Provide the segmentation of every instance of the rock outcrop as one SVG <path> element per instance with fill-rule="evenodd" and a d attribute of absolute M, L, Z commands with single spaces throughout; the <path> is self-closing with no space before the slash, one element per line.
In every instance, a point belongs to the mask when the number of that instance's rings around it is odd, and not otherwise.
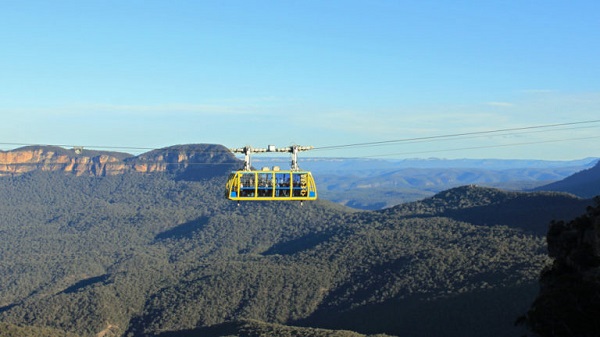
<path fill-rule="evenodd" d="M 540 280 L 540 292 L 527 315 L 520 319 L 538 336 L 572 336 L 591 337 L 600 335 L 600 277 L 600 198 L 596 198 L 597 207 L 590 207 L 586 214 L 570 222 L 555 222 L 551 225 L 547 237 L 549 256 L 554 259 L 553 264 L 542 273 Z"/>
<path fill-rule="evenodd" d="M 200 144 L 180 145 L 155 150 L 136 156 L 127 153 L 76 149 L 70 150 L 54 146 L 28 146 L 9 151 L 0 151 L 0 176 L 17 175 L 38 170 L 43 171 L 59 171 L 80 176 L 105 176 L 122 174 L 128 172 L 153 173 L 162 172 L 189 175 L 226 170 L 240 166 L 239 162 L 228 149 L 220 145 Z"/>

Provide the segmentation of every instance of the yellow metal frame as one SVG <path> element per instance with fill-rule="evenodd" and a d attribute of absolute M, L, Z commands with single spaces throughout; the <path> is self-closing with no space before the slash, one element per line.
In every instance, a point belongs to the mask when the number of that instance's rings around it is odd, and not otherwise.
<path fill-rule="evenodd" d="M 310 171 L 299 171 L 289 170 L 285 171 L 275 170 L 241 170 L 232 172 L 226 185 L 226 195 L 229 200 L 242 201 L 294 201 L 317 200 L 317 192 L 316 185 Z"/>

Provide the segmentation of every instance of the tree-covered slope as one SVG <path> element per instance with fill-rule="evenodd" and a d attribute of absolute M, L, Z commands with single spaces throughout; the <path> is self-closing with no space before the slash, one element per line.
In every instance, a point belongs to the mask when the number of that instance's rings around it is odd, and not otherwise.
<path fill-rule="evenodd" d="M 213 326 L 186 330 L 160 333 L 158 337 L 249 337 L 364 337 L 365 335 L 350 331 L 340 330 L 332 330 L 313 328 L 287 326 L 278 324 L 268 323 L 252 320 L 243 320 L 241 321 L 229 322 L 218 324 Z M 374 337 L 384 337 L 389 335 L 382 334 L 368 335 Z"/>
<path fill-rule="evenodd" d="M 103 330 L 108 323 L 126 331 L 131 318 L 142 311 L 146 301 L 159 294 L 162 288 L 179 282 L 204 264 L 218 272 L 218 264 L 236 256 L 251 254 L 280 240 L 308 233 L 314 225 L 312 218 L 330 218 L 334 213 L 341 217 L 346 211 L 335 205 L 313 207 L 316 212 L 310 212 L 310 205 L 282 204 L 260 207 L 249 205 L 239 207 L 223 199 L 224 177 L 200 181 L 173 180 L 171 176 L 134 174 L 98 178 L 76 177 L 61 174 L 39 172 L 21 176 L 3 178 L 1 192 L 4 202 L 1 206 L 0 278 L 0 316 L 7 322 L 57 327 L 87 335 Z M 192 235 L 199 231 L 200 237 Z"/>
<path fill-rule="evenodd" d="M 519 229 L 542 236 L 546 234 L 550 222 L 554 220 L 571 219 L 583 213 L 592 201 L 588 199 L 582 199 L 571 194 L 554 192 L 522 192 L 504 191 L 499 189 L 467 185 L 441 192 L 430 198 L 415 202 L 400 205 L 381 211 L 387 215 L 408 216 L 421 215 L 422 217 L 441 216 L 482 226 L 506 226 Z"/>
<path fill-rule="evenodd" d="M 39 327 L 21 326 L 0 322 L 0 337 L 66 337 L 78 337 L 76 334 L 64 332 L 56 329 Z"/>
<path fill-rule="evenodd" d="M 163 174 L 132 174 L 97 178 L 40 172 L 0 179 L 0 196 L 5 201 L 0 207 L 0 300 L 0 322 L 54 328 L 90 337 L 102 331 L 125 336 L 147 336 L 201 329 L 229 322 L 252 320 L 287 325 L 348 330 L 366 334 L 466 336 L 513 333 L 512 321 L 524 310 L 534 294 L 531 285 L 546 262 L 543 237 L 521 230 L 526 224 L 512 226 L 471 223 L 466 215 L 456 216 L 448 211 L 461 209 L 461 199 L 469 199 L 479 207 L 492 207 L 497 198 L 480 199 L 484 191 L 458 190 L 423 202 L 377 212 L 359 212 L 325 201 L 306 203 L 230 203 L 222 197 L 225 176 L 186 180 Z M 541 207 L 530 210 L 532 218 L 548 211 Z M 499 199 L 512 199 L 497 191 Z M 470 196 L 458 196 L 470 191 Z"/>

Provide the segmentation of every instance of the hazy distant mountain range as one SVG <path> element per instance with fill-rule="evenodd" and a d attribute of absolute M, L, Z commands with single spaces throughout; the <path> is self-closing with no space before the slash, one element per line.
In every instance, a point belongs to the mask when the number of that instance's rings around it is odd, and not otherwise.
<path fill-rule="evenodd" d="M 405 202 L 423 199 L 443 190 L 463 185 L 473 184 L 510 190 L 530 190 L 549 185 L 544 189 L 566 191 L 570 189 L 566 186 L 575 183 L 572 179 L 563 184 L 548 185 L 561 180 L 577 172 L 589 169 L 598 162 L 598 157 L 569 161 L 511 160 L 487 159 L 460 159 L 452 160 L 432 158 L 424 159 L 389 160 L 357 158 L 300 158 L 301 168 L 313 171 L 319 191 L 320 197 L 358 209 L 380 209 Z M 197 171 L 205 174 L 239 169 L 242 164 L 228 149 L 219 145 L 199 144 L 173 146 L 155 150 L 135 156 L 128 153 L 71 149 L 49 146 L 30 146 L 9 151 L 0 151 L 0 175 L 13 175 L 37 170 L 48 171 L 60 171 L 77 175 L 102 176 L 121 174 L 128 172 L 154 173 L 161 172 L 175 173 L 181 176 L 198 176 Z M 255 155 L 252 162 L 257 169 L 263 166 L 279 166 L 286 169 L 290 164 L 287 156 L 272 158 Z M 592 185 L 583 183 L 574 194 L 587 197 L 595 193 Z M 207 161 L 211 170 L 205 170 Z"/>
<path fill-rule="evenodd" d="M 343 159 L 311 158 L 303 162 L 303 167 L 313 171 L 322 197 L 352 207 L 362 209 L 378 209 L 409 201 L 419 200 L 444 190 L 459 186 L 472 184 L 509 190 L 531 190 L 563 179 L 577 172 L 591 168 L 598 162 L 597 157 L 571 161 L 561 161 L 474 159 L 447 160 L 441 159 L 382 160 L 364 159 Z M 591 190 L 585 195 L 574 193 L 583 197 L 588 197 L 594 193 L 594 185 L 587 185 Z M 553 190 L 553 186 L 549 186 L 546 190 Z M 567 187 L 557 190 L 568 191 Z"/>

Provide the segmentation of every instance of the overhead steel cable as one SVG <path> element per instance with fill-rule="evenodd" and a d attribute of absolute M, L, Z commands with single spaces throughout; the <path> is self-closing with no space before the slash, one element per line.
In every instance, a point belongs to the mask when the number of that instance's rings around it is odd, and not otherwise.
<path fill-rule="evenodd" d="M 370 147 L 381 146 L 405 143 L 430 142 L 452 139 L 459 140 L 479 137 L 489 135 L 519 135 L 533 133 L 568 130 L 597 127 L 589 124 L 599 124 L 600 120 L 589 120 L 585 121 L 581 121 L 508 128 L 438 135 L 398 139 L 381 141 L 323 146 L 317 146 L 312 150 L 334 150 L 351 148 Z M 67 148 L 77 148 L 102 150 L 103 149 L 128 150 L 137 150 L 152 151 L 156 150 L 175 151 L 170 149 L 172 146 L 160 148 L 133 146 L 70 145 L 64 144 L 41 144 L 6 142 L 0 142 L 0 145 L 13 146 L 53 146 Z M 500 147 L 517 146 L 553 142 L 577 140 L 596 138 L 598 137 L 583 137 L 581 138 L 569 138 L 553 140 L 522 143 L 483 146 L 477 147 L 466 147 L 453 149 L 397 153 L 389 154 L 360 156 L 363 157 L 376 157 L 396 155 L 463 150 Z M 219 150 L 215 149 L 203 152 L 216 154 L 221 153 L 233 153 L 228 149 Z M 225 165 L 230 163 L 224 162 L 219 163 L 187 163 L 197 165 Z M 147 153 L 142 153 L 134 158 L 141 156 Z M 153 163 L 150 161 L 143 161 L 143 163 Z M 572 126 L 569 128 L 563 128 L 568 126 Z"/>
<path fill-rule="evenodd" d="M 366 147 L 388 145 L 398 143 L 404 143 L 422 141 L 428 141 L 441 140 L 451 138 L 459 138 L 469 136 L 477 136 L 493 134 L 500 134 L 508 132 L 523 131 L 547 128 L 555 128 L 559 127 L 586 124 L 600 123 L 600 120 L 590 120 L 584 121 L 550 124 L 529 126 L 524 127 L 509 128 L 479 131 L 449 134 L 430 136 L 407 138 L 393 140 L 370 142 L 336 145 L 316 147 L 313 150 L 332 150 L 356 147 Z"/>
<path fill-rule="evenodd" d="M 363 158 L 369 158 L 382 157 L 404 155 L 431 153 L 446 152 L 459 151 L 479 149 L 496 148 L 518 146 L 530 145 L 548 143 L 552 143 L 569 141 L 586 140 L 595 139 L 600 138 L 600 136 L 590 136 L 592 137 L 587 137 L 567 138 L 537 141 L 514 143 L 507 144 L 489 145 L 485 145 L 468 147 L 454 148 L 431 150 L 425 150 L 410 152 L 392 153 L 376 155 L 363 156 Z"/>
<path fill-rule="evenodd" d="M 580 126 L 564 128 L 542 130 L 530 131 L 518 132 L 518 131 L 506 133 L 500 133 L 491 135 L 487 134 L 477 135 L 463 136 L 465 137 L 446 139 L 442 138 L 430 139 L 421 139 L 407 140 L 401 144 L 408 144 L 425 143 L 445 140 L 450 141 L 459 141 L 471 139 L 475 139 L 485 137 L 498 137 L 517 136 L 528 135 L 551 132 L 566 131 L 588 129 L 600 128 L 600 125 L 588 125 L 586 126 Z M 378 144 L 374 145 L 362 146 L 364 147 L 375 147 L 388 146 L 392 144 Z M 539 142 L 543 144 L 543 141 Z"/>

